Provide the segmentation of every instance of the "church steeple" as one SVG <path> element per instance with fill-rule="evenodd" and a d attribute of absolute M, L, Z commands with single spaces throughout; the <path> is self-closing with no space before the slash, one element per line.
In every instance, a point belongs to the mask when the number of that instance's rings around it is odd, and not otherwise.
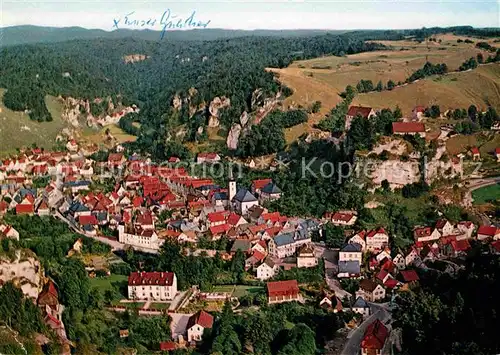
<path fill-rule="evenodd" d="M 230 167 L 229 174 L 229 194 L 228 196 L 230 204 L 236 194 L 236 182 L 233 177 L 232 169 Z"/>

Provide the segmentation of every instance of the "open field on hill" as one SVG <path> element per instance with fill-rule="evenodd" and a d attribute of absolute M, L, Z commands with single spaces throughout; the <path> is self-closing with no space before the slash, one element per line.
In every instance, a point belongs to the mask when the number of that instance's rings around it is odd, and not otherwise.
<path fill-rule="evenodd" d="M 492 155 L 495 149 L 500 146 L 500 134 L 491 134 L 478 133 L 471 135 L 458 135 L 449 139 L 446 143 L 446 147 L 449 154 L 455 155 L 461 153 L 466 153 L 467 149 L 471 147 L 475 146 L 479 148 L 480 152 L 483 157 Z"/>
<path fill-rule="evenodd" d="M 308 108 L 316 99 L 322 102 L 321 112 L 309 117 L 308 127 L 302 125 L 300 130 L 292 130 L 287 136 L 287 143 L 304 133 L 312 131 L 313 125 L 321 120 L 341 99 L 338 95 L 348 85 L 356 86 L 360 79 L 371 80 L 375 86 L 380 79 L 385 86 L 388 80 L 403 82 L 415 71 L 421 68 L 427 60 L 434 64 L 445 63 L 451 71 L 457 70 L 462 63 L 471 57 L 475 57 L 481 52 L 486 59 L 491 53 L 475 48 L 475 43 L 484 40 L 473 38 L 474 44 L 456 42 L 459 38 L 464 39 L 468 37 L 446 34 L 435 37 L 443 42 L 427 42 L 419 43 L 407 40 L 403 41 L 379 41 L 392 49 L 380 51 L 367 52 L 341 57 L 330 56 L 295 62 L 286 68 L 280 69 L 267 68 L 277 74 L 280 81 L 294 90 L 293 95 L 285 100 L 284 108 L 301 105 Z M 466 107 L 473 104 L 482 109 L 489 104 L 500 110 L 500 65 L 496 63 L 479 66 L 476 70 L 431 77 L 387 91 L 358 94 L 352 104 L 368 106 L 378 109 L 399 105 L 405 116 L 409 116 L 414 106 L 438 104 L 443 111 L 449 108 Z M 494 43 L 493 39 L 485 41 L 498 48 L 499 43 Z"/>
<path fill-rule="evenodd" d="M 127 142 L 135 141 L 137 137 L 126 133 L 119 126 L 115 125 L 110 125 L 98 130 L 89 128 L 82 131 L 82 140 L 92 144 L 101 145 L 106 145 L 106 130 L 110 129 L 109 130 L 110 134 L 116 139 L 111 145 Z"/>
<path fill-rule="evenodd" d="M 486 110 L 487 104 L 491 104 L 498 110 L 500 106 L 500 64 L 490 63 L 479 67 L 471 71 L 450 73 L 444 76 L 433 76 L 390 91 L 373 92 L 357 95 L 352 103 L 377 109 L 399 105 L 405 115 L 409 116 L 413 108 L 417 105 L 429 106 L 433 104 L 439 105 L 442 111 L 455 108 L 466 108 L 473 104 L 482 110 Z"/>
<path fill-rule="evenodd" d="M 45 99 L 47 107 L 53 118 L 52 122 L 39 122 L 31 120 L 28 115 L 23 112 L 17 112 L 6 108 L 3 103 L 3 95 L 6 89 L 0 89 L 0 156 L 5 156 L 9 154 L 16 153 L 16 148 L 29 147 L 35 142 L 37 146 L 49 149 L 54 146 L 56 137 L 66 126 L 65 122 L 61 118 L 61 105 L 55 97 L 47 96 Z"/>

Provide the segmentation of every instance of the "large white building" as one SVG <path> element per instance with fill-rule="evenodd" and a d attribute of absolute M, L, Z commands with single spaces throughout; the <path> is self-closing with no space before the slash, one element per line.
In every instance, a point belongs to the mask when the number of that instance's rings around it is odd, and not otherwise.
<path fill-rule="evenodd" d="M 245 215 L 249 209 L 253 206 L 258 205 L 259 203 L 256 197 L 249 192 L 248 190 L 244 189 L 240 189 L 237 193 L 232 200 L 235 210 L 241 215 Z M 230 196 L 232 193 L 232 186 L 231 191 Z"/>
<path fill-rule="evenodd" d="M 177 293 L 177 279 L 175 274 L 171 272 L 133 272 L 129 275 L 128 282 L 128 299 L 145 300 L 157 300 L 161 301 L 166 300 L 172 300 Z"/>
<path fill-rule="evenodd" d="M 159 239 L 154 229 L 128 229 L 123 225 L 118 225 L 118 241 L 123 244 L 130 245 L 133 247 L 150 249 L 157 250 L 162 245 L 163 240 Z"/>
<path fill-rule="evenodd" d="M 268 251 L 271 256 L 281 259 L 287 257 L 294 255 L 299 247 L 303 245 L 311 243 L 311 238 L 305 234 L 301 234 L 297 232 L 286 232 L 277 235 L 269 241 L 268 247 Z"/>

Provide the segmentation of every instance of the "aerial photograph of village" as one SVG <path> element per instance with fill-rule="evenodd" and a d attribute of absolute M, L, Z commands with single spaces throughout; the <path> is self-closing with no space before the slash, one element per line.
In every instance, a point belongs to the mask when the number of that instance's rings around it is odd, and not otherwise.
<path fill-rule="evenodd" d="M 59 0 L 0 0 L 0 355 L 138 355 L 142 354 L 209 355 L 491 355 L 500 353 L 500 167 L 500 3 L 496 0 L 473 2 L 307 0 L 184 1 L 96 0 L 63 2 Z"/>

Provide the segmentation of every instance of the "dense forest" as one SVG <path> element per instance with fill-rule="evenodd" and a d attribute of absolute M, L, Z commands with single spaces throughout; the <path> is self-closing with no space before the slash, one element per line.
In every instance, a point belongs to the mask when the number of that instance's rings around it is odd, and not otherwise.
<path fill-rule="evenodd" d="M 265 71 L 265 67 L 285 67 L 294 60 L 316 57 L 323 55 L 342 55 L 378 49 L 382 45 L 364 42 L 367 33 L 355 34 L 286 38 L 274 37 L 247 37 L 209 41 L 151 41 L 132 39 L 111 39 L 79 40 L 57 43 L 5 47 L 0 53 L 0 59 L 3 64 L 0 70 L 0 87 L 9 89 L 4 96 L 4 105 L 15 110 L 28 110 L 32 119 L 42 121 L 51 119 L 44 103 L 44 95 L 48 94 L 90 99 L 98 97 L 118 97 L 126 105 L 135 103 L 142 109 L 136 119 L 141 125 L 137 147 L 145 149 L 159 159 L 165 158 L 166 139 L 172 128 L 191 119 L 189 110 L 185 108 L 177 112 L 171 109 L 172 99 L 176 94 L 193 105 L 210 102 L 215 96 L 227 96 L 231 102 L 230 110 L 224 110 L 223 123 L 227 124 L 238 118 L 243 111 L 251 112 L 251 95 L 257 88 L 261 89 L 263 98 L 274 96 L 282 89 L 271 73 Z M 146 54 L 149 58 L 139 63 L 125 64 L 122 57 L 135 53 Z M 198 92 L 189 94 L 188 89 L 195 87 Z M 195 118 L 203 121 L 204 117 L 202 113 Z"/>
<path fill-rule="evenodd" d="M 500 342 L 496 332 L 498 328 L 498 314 L 500 310 L 496 297 L 496 291 L 500 289 L 500 260 L 498 255 L 487 254 L 481 245 L 477 245 L 469 254 L 463 268 L 456 276 L 440 271 L 437 265 L 427 271 L 420 274 L 421 280 L 421 289 L 415 293 L 411 292 L 403 295 L 397 302 L 398 306 L 394 315 L 395 321 L 394 326 L 403 328 L 403 346 L 406 354 L 492 354 L 500 352 Z"/>

